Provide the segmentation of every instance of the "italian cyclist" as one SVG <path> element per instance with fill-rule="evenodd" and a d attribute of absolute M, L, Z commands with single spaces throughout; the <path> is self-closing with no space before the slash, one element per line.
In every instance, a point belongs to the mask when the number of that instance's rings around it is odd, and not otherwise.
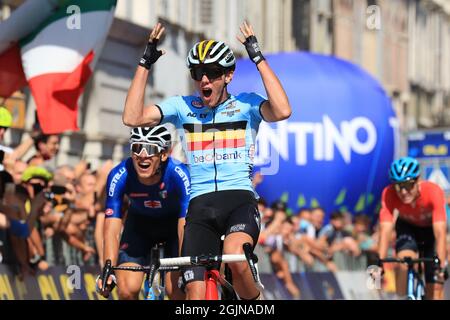
<path fill-rule="evenodd" d="M 111 260 L 113 266 L 130 266 L 149 265 L 151 249 L 155 244 L 165 243 L 164 251 L 164 257 L 175 257 L 179 255 L 190 194 L 190 179 L 188 170 L 184 164 L 176 162 L 167 155 L 171 145 L 171 135 L 167 128 L 161 125 L 150 128 L 146 127 L 138 127 L 131 130 L 130 144 L 131 156 L 112 169 L 108 177 L 106 188 L 107 195 L 105 211 L 103 260 Z M 107 297 L 117 281 L 119 299 L 137 299 L 143 282 L 144 273 L 118 270 L 108 278 L 108 285 L 102 293 Z M 168 272 L 166 276 L 166 291 L 170 299 L 184 299 L 182 292 L 178 288 L 179 272 Z M 128 208 L 122 233 L 122 224 L 124 217 L 122 211 L 125 195 L 128 199 Z M 98 277 L 97 286 L 102 289 L 102 280 Z"/>

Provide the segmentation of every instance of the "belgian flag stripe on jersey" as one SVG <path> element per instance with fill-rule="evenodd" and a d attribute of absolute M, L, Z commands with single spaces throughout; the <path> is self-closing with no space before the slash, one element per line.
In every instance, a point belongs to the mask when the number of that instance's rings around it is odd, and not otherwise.
<path fill-rule="evenodd" d="M 183 126 L 186 132 L 185 132 L 188 151 L 194 151 L 215 149 L 234 148 L 245 147 L 245 129 L 248 121 L 237 121 L 239 122 L 234 122 L 210 124 L 184 124 Z"/>

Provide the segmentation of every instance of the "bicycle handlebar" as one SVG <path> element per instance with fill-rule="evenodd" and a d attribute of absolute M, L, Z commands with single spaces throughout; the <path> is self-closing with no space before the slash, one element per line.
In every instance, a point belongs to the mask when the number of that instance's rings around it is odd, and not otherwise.
<path fill-rule="evenodd" d="M 163 271 L 169 271 L 178 270 L 182 266 L 188 266 L 192 265 L 197 266 L 210 266 L 215 263 L 221 262 L 225 263 L 242 262 L 247 261 L 244 254 L 231 254 L 229 255 L 220 255 L 212 256 L 214 255 L 204 256 L 193 256 L 170 258 L 165 258 L 159 259 L 159 267 L 156 269 Z M 114 270 L 120 270 L 151 273 L 152 267 L 154 268 L 154 263 L 149 266 L 116 266 L 111 268 Z"/>
<path fill-rule="evenodd" d="M 398 263 L 415 264 L 425 262 L 434 262 L 435 265 L 439 265 L 440 263 L 439 257 L 438 259 L 437 257 L 431 258 L 420 258 L 414 259 L 407 257 L 406 257 L 402 259 L 396 258 L 389 258 L 379 259 L 379 262 L 382 263 Z"/>
<path fill-rule="evenodd" d="M 182 266 L 203 266 L 208 267 L 221 262 L 226 263 L 243 262 L 247 261 L 251 271 L 255 284 L 260 291 L 265 290 L 260 280 L 257 268 L 257 256 L 252 251 L 252 247 L 250 243 L 245 243 L 243 246 L 244 254 L 209 255 L 191 256 L 168 258 L 159 258 L 159 252 L 154 251 L 150 266 L 115 266 L 110 268 L 113 270 L 121 270 L 139 272 L 145 272 L 147 275 L 147 279 L 152 280 L 148 283 L 153 283 L 153 281 L 155 274 L 158 270 L 165 271 L 170 271 L 177 270 Z"/>

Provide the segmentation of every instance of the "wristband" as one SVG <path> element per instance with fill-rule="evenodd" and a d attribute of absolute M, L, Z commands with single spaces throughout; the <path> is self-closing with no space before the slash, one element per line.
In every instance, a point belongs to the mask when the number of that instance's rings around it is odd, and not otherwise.
<path fill-rule="evenodd" d="M 263 56 L 256 38 L 254 35 L 250 35 L 252 36 L 247 37 L 245 42 L 244 43 L 245 47 L 250 58 L 256 65 L 265 60 L 264 56 Z"/>
<path fill-rule="evenodd" d="M 158 40 L 156 39 L 152 41 L 154 42 L 148 42 L 143 55 L 139 62 L 139 65 L 149 70 L 154 63 L 159 59 L 162 54 L 162 50 L 157 50 L 157 44 Z"/>

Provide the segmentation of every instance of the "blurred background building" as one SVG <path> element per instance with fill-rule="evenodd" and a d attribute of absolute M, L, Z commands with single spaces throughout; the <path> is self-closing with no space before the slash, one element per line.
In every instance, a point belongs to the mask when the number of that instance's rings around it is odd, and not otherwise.
<path fill-rule="evenodd" d="M 116 16 L 94 74 L 87 87 L 80 103 L 79 132 L 64 134 L 57 162 L 74 164 L 82 157 L 90 161 L 94 167 L 104 159 L 120 160 L 124 155 L 128 134 L 127 129 L 122 125 L 121 116 L 127 91 L 151 27 L 158 21 L 162 21 L 168 30 L 161 46 L 167 50 L 167 55 L 163 58 L 171 63 L 159 63 L 155 66 L 149 81 L 146 99 L 156 102 L 175 94 L 186 94 L 192 91 L 191 82 L 185 66 L 185 56 L 190 47 L 201 38 L 218 38 L 229 43 L 237 55 L 244 55 L 244 48 L 236 39 L 240 24 L 245 18 L 251 22 L 265 53 L 303 50 L 341 57 L 361 66 L 380 81 L 392 99 L 396 110 L 402 135 L 401 148 L 405 152 L 407 134 L 418 129 L 442 129 L 450 126 L 450 0 L 281 0 L 277 1 L 261 0 L 118 0 Z M 8 139 L 14 145 L 22 139 L 23 133 L 30 129 L 34 121 L 34 101 L 26 89 L 5 102 L 16 114 L 15 130 L 11 130 Z M 1 0 L 0 5 L 0 19 L 6 19 L 24 0 Z"/>

